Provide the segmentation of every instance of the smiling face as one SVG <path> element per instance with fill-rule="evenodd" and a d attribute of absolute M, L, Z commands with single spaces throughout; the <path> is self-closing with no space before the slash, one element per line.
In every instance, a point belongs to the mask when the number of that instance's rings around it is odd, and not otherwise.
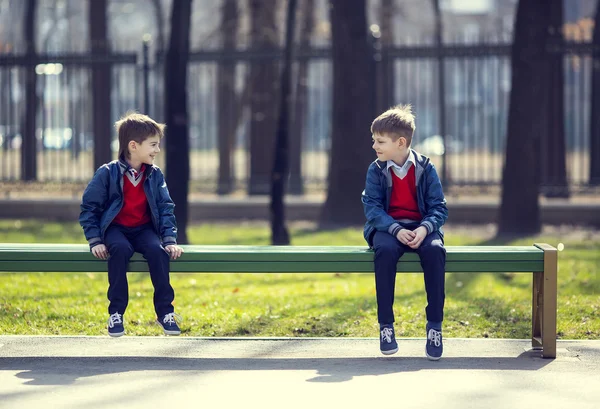
<path fill-rule="evenodd" d="M 135 168 L 138 168 L 142 164 L 153 165 L 156 156 L 160 151 L 160 135 L 154 135 L 147 138 L 141 143 L 130 141 L 128 145 L 130 158 L 129 159 L 130 165 Z"/>
<path fill-rule="evenodd" d="M 372 138 L 373 143 L 372 147 L 376 153 L 379 160 L 384 161 L 391 160 L 399 164 L 403 163 L 406 159 L 408 153 L 408 149 L 405 138 L 401 137 L 397 138 L 393 138 L 388 134 L 379 134 L 375 133 Z"/>

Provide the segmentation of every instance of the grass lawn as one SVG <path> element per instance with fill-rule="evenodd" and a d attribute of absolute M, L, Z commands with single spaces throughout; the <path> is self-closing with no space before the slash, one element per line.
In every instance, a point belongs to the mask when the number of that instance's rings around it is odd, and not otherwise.
<path fill-rule="evenodd" d="M 377 337 L 374 279 L 373 274 L 172 274 L 176 311 L 184 317 L 182 328 L 183 336 L 324 336 Z M 107 274 L 27 273 L 0 273 L 0 334 L 105 335 L 107 316 Z M 446 301 L 444 333 L 447 337 L 529 338 L 531 325 L 531 274 L 471 274 L 447 273 L 446 278 Z M 558 334 L 561 339 L 600 339 L 600 236 L 597 232 L 555 228 L 545 230 L 543 234 L 501 244 L 564 243 L 564 250 L 559 253 L 558 304 Z M 395 309 L 397 335 L 401 337 L 424 337 L 425 315 L 425 295 L 422 274 L 399 274 L 397 279 Z M 49 242 L 84 243 L 83 235 L 77 223 L 45 223 L 21 220 L 0 220 L 0 242 Z M 266 223 L 192 225 L 188 234 L 192 244 L 269 244 L 270 230 Z M 147 274 L 131 273 L 129 277 L 130 302 L 125 317 L 128 335 L 161 335 L 161 330 L 154 322 L 151 282 Z M 319 232 L 308 224 L 291 224 L 292 245 L 364 245 L 360 227 Z M 490 227 L 447 226 L 445 245 L 494 244 Z"/>

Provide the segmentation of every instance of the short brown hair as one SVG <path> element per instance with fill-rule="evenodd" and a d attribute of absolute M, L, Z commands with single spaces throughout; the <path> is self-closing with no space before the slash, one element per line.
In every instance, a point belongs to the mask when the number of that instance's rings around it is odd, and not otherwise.
<path fill-rule="evenodd" d="M 129 158 L 128 144 L 132 140 L 140 144 L 145 140 L 150 137 L 157 135 L 162 139 L 164 134 L 165 125 L 158 123 L 148 116 L 134 111 L 128 111 L 114 124 L 118 134 L 119 146 L 119 157 Z"/>
<path fill-rule="evenodd" d="M 399 105 L 389 109 L 377 117 L 373 122 L 371 126 L 371 134 L 387 134 L 395 141 L 401 137 L 405 138 L 409 147 L 411 144 L 415 128 L 415 118 L 410 104 Z"/>

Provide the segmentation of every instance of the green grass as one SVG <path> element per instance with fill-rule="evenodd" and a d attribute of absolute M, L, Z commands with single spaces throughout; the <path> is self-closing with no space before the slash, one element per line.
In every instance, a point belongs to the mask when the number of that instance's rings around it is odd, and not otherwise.
<path fill-rule="evenodd" d="M 172 283 L 176 293 L 175 308 L 184 318 L 182 328 L 184 336 L 377 336 L 374 281 L 373 274 L 172 274 Z M 107 318 L 106 274 L 28 273 L 0 273 L 0 334 L 71 334 L 104 335 Z M 445 337 L 529 338 L 531 325 L 531 274 L 449 274 L 446 279 Z M 536 241 L 556 245 L 561 241 L 566 248 L 559 255 L 558 335 L 562 339 L 600 339 L 600 237 L 594 232 L 574 234 L 556 230 L 536 237 L 528 237 L 502 244 L 530 244 Z M 395 309 L 397 335 L 403 337 L 424 337 L 425 297 L 422 274 L 399 274 L 397 281 Z M 0 220 L 0 242 L 51 242 L 84 243 L 80 227 L 74 223 L 42 223 L 34 221 Z M 266 223 L 194 225 L 188 230 L 192 244 L 269 244 L 270 232 Z M 153 323 L 152 287 L 147 274 L 129 274 L 130 301 L 126 316 L 126 328 L 129 335 L 160 335 L 160 328 Z M 291 231 L 293 245 L 364 245 L 360 228 L 318 231 L 305 224 L 292 224 Z M 450 227 L 446 228 L 446 245 L 491 244 L 489 228 Z"/>

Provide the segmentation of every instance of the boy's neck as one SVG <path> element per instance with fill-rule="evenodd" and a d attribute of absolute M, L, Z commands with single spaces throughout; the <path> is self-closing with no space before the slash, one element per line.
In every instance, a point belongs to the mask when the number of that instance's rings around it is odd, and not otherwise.
<path fill-rule="evenodd" d="M 130 167 L 136 170 L 136 172 L 139 172 L 143 164 L 143 162 L 134 160 L 131 158 L 126 158 L 126 162 L 128 163 Z"/>
<path fill-rule="evenodd" d="M 404 166 L 408 158 L 410 153 L 410 149 L 409 149 L 405 152 L 403 152 L 399 153 L 398 157 L 392 159 L 392 160 L 396 165 L 400 166 Z"/>

